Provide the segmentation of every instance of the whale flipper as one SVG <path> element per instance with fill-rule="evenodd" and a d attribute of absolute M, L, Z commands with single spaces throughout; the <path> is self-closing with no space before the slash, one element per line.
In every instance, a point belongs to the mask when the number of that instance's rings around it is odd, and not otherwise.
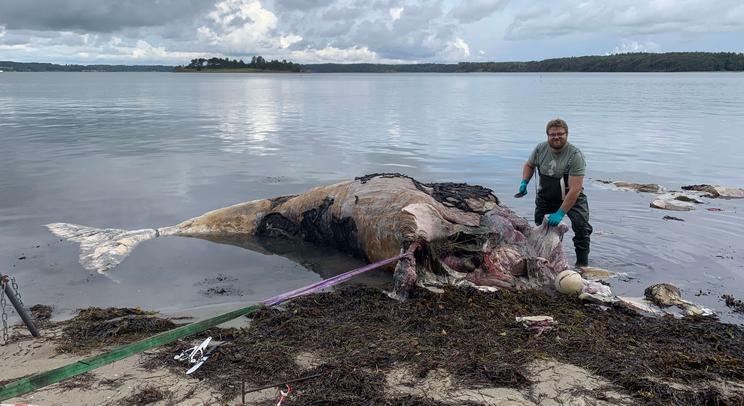
<path fill-rule="evenodd" d="M 118 265 L 140 242 L 157 237 L 160 233 L 155 229 L 128 230 L 116 229 L 102 229 L 74 224 L 64 223 L 52 223 L 45 226 L 56 236 L 79 243 L 81 251 L 79 261 L 85 269 L 102 273 Z"/>

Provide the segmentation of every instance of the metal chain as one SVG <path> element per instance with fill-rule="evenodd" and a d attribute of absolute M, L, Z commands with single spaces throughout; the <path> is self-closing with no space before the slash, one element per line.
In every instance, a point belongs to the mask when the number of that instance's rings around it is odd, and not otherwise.
<path fill-rule="evenodd" d="M 21 306 L 25 308 L 21 299 L 21 294 L 18 288 L 18 286 L 14 277 L 10 277 L 11 285 L 19 302 Z"/>
<path fill-rule="evenodd" d="M 6 309 L 5 286 L 7 282 L 6 276 L 0 275 L 0 309 L 2 321 L 2 325 L 3 345 L 7 344 L 9 336 L 8 333 L 8 327 L 7 320 L 8 318 Z"/>

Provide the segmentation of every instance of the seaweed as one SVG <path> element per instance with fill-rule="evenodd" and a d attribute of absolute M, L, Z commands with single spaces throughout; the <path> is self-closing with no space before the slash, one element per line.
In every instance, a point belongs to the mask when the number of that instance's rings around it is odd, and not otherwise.
<path fill-rule="evenodd" d="M 66 391 L 76 389 L 86 390 L 90 390 L 92 385 L 96 380 L 95 374 L 88 372 L 81 374 L 62 381 L 59 383 L 59 387 Z"/>
<path fill-rule="evenodd" d="M 253 314 L 253 323 L 233 340 L 222 344 L 220 357 L 203 365 L 194 375 L 209 382 L 228 399 L 238 396 L 242 381 L 256 386 L 280 384 L 305 376 L 318 375 L 294 384 L 297 395 L 292 404 L 436 404 L 427 399 L 393 397 L 385 392 L 384 374 L 401 365 L 409 365 L 416 376 L 423 377 L 433 370 L 444 369 L 456 379 L 460 386 L 470 388 L 493 387 L 526 388 L 530 383 L 527 365 L 534 360 L 550 359 L 584 368 L 622 387 L 641 404 L 724 404 L 744 402 L 741 393 L 725 393 L 710 382 L 744 380 L 744 331 L 738 326 L 723 324 L 708 318 L 647 318 L 621 308 L 606 311 L 597 306 L 589 306 L 575 298 L 538 291 L 484 293 L 473 289 L 447 288 L 440 295 L 419 289 L 405 302 L 392 301 L 383 292 L 370 288 L 357 287 L 296 299 L 282 310 L 264 309 Z M 514 316 L 552 315 L 558 323 L 553 330 L 538 336 L 514 322 Z M 302 352 L 316 353 L 324 362 L 310 371 L 300 369 L 294 360 Z M 175 367 L 172 354 L 165 352 L 158 360 Z"/>
<path fill-rule="evenodd" d="M 728 294 L 724 294 L 720 297 L 725 301 L 725 305 L 730 308 L 735 312 L 744 313 L 744 301 L 737 299 L 732 295 Z"/>
<path fill-rule="evenodd" d="M 43 324 L 50 321 L 52 314 L 52 310 L 53 310 L 52 306 L 39 304 L 30 307 L 29 311 L 34 321 L 34 322 L 38 323 Z"/>
<path fill-rule="evenodd" d="M 92 307 L 80 311 L 76 317 L 60 323 L 62 327 L 61 336 L 57 345 L 57 352 L 84 354 L 94 349 L 133 342 L 163 331 L 169 330 L 177 326 L 172 321 L 154 316 L 154 313 L 132 308 L 108 308 L 104 309 Z"/>
<path fill-rule="evenodd" d="M 169 391 L 164 391 L 158 388 L 150 386 L 147 386 L 136 393 L 126 398 L 122 399 L 121 404 L 126 405 L 142 405 L 146 404 L 155 403 L 165 399 L 169 395 Z"/>

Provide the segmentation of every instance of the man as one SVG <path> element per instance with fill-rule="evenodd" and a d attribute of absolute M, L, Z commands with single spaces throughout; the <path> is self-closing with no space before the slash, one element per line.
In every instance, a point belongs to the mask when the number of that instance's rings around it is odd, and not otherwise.
<path fill-rule="evenodd" d="M 544 216 L 548 215 L 548 226 L 557 226 L 567 213 L 575 235 L 573 241 L 576 254 L 576 267 L 587 266 L 590 247 L 590 236 L 593 227 L 589 224 L 589 209 L 587 199 L 583 192 L 583 180 L 586 170 L 586 165 L 584 157 L 580 150 L 568 142 L 568 126 L 564 120 L 557 118 L 548 122 L 546 127 L 547 141 L 538 144 L 523 167 L 523 172 L 518 197 L 527 194 L 527 185 L 537 167 L 539 180 L 535 205 L 535 224 L 542 224 Z"/>

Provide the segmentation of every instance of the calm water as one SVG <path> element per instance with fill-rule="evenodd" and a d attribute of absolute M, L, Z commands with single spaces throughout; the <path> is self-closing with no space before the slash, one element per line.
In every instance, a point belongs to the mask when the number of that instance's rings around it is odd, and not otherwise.
<path fill-rule="evenodd" d="M 744 137 L 744 74 L 455 74 L 319 75 L 122 73 L 0 73 L 0 272 L 11 272 L 19 281 L 25 302 L 54 304 L 60 313 L 87 306 L 137 306 L 171 312 L 224 308 L 257 301 L 360 265 L 357 261 L 337 253 L 308 250 L 292 260 L 195 239 L 166 237 L 141 244 L 111 275 L 118 283 L 99 275 L 91 275 L 77 263 L 77 244 L 58 241 L 41 225 L 52 222 L 69 222 L 105 228 L 150 228 L 173 224 L 213 209 L 248 200 L 302 192 L 308 188 L 375 172 L 402 172 L 423 181 L 462 181 L 487 186 L 521 215 L 531 218 L 533 191 L 523 200 L 513 199 L 524 162 L 533 146 L 544 139 L 544 124 L 559 115 L 570 123 L 570 140 L 584 151 L 589 165 L 586 186 L 594 229 L 591 263 L 629 275 L 612 283 L 616 294 L 640 295 L 649 283 L 667 281 L 679 285 L 686 296 L 722 312 L 727 319 L 734 320 L 718 297 L 725 292 L 744 298 L 744 200 L 715 201 L 689 214 L 649 209 L 651 195 L 611 190 L 596 182 L 597 178 L 661 184 L 671 189 L 696 182 L 744 187 Z M 218 277 L 228 278 L 235 295 L 208 296 L 201 293 Z M 379 273 L 365 278 L 366 283 L 386 283 L 390 276 Z M 667 214 L 685 218 L 685 222 L 661 220 Z M 571 262 L 574 256 L 569 234 L 565 244 Z"/>

